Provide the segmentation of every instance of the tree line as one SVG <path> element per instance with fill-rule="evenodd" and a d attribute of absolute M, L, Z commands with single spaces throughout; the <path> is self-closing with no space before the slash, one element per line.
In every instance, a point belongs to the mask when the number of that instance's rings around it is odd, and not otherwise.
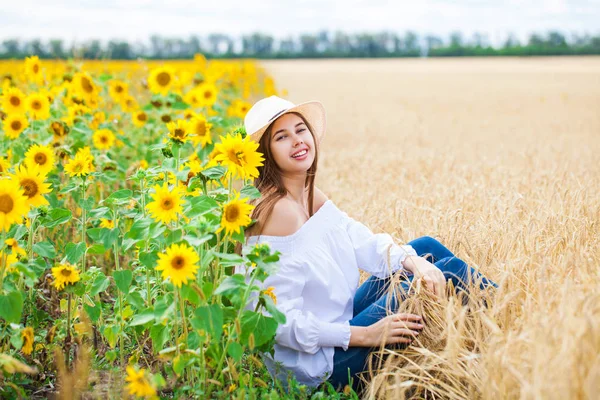
<path fill-rule="evenodd" d="M 45 41 L 38 39 L 23 41 L 15 38 L 3 40 L 0 47 L 0 59 L 24 58 L 33 54 L 45 59 L 63 59 L 74 57 L 89 59 L 109 59 L 128 60 L 140 58 L 151 59 L 190 59 L 197 53 L 203 53 L 209 58 L 260 58 L 265 59 L 310 58 L 442 57 L 471 56 L 527 56 L 570 55 L 600 55 L 600 35 L 573 34 L 568 37 L 559 31 L 550 31 L 544 34 L 533 33 L 522 43 L 513 35 L 508 35 L 501 46 L 492 46 L 487 35 L 478 33 L 469 38 L 458 32 L 451 33 L 447 38 L 431 35 L 422 35 L 409 31 L 402 34 L 386 31 L 375 33 L 352 33 L 322 31 L 314 34 L 302 34 L 296 37 L 275 38 L 271 35 L 258 32 L 235 37 L 226 34 L 216 33 L 201 37 L 193 35 L 186 39 L 153 35 L 147 43 L 138 42 L 132 43 L 121 40 L 111 40 L 105 43 L 97 39 L 68 44 L 62 39 L 52 39 Z"/>

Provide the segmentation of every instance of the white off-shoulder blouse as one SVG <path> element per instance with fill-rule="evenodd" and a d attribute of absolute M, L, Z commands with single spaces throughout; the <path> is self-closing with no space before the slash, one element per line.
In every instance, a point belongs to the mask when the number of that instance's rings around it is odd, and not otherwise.
<path fill-rule="evenodd" d="M 276 306 L 286 317 L 286 323 L 277 327 L 273 358 L 267 353 L 263 354 L 264 361 L 271 375 L 285 383 L 287 371 L 292 371 L 299 383 L 314 387 L 329 378 L 333 370 L 334 347 L 349 348 L 350 332 L 349 320 L 353 318 L 353 299 L 358 288 L 359 268 L 381 279 L 402 268 L 402 261 L 409 255 L 417 255 L 411 245 L 397 245 L 389 234 L 381 233 L 373 234 L 371 230 L 342 211 L 329 199 L 294 234 L 286 236 L 250 236 L 242 251 L 244 255 L 257 243 L 268 243 L 272 250 L 277 250 L 281 253 L 277 272 L 262 282 L 254 281 L 264 289 L 272 286 L 277 299 Z M 246 307 L 254 311 L 257 301 L 254 297 Z M 246 274 L 246 266 L 238 265 L 235 272 Z M 388 268 L 388 247 L 391 264 Z M 275 368 L 280 363 L 283 368 Z"/>

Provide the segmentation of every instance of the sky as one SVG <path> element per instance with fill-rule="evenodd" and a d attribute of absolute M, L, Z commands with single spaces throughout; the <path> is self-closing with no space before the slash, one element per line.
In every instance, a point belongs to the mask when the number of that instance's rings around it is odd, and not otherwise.
<path fill-rule="evenodd" d="M 322 30 L 333 32 L 340 30 L 347 33 L 391 31 L 401 33 L 412 30 L 421 35 L 434 34 L 446 39 L 452 31 L 461 31 L 467 40 L 475 32 L 484 33 L 492 44 L 500 44 L 510 32 L 523 41 L 532 32 L 545 33 L 549 30 L 556 29 L 568 35 L 572 33 L 600 34 L 600 0 L 452 0 L 346 0 L 342 1 L 324 0 L 212 0 L 171 0 L 167 1 L 147 0 L 65 0 L 61 1 L 33 0 L 4 1 L 0 15 L 0 41 L 11 38 L 30 39 L 63 39 L 68 43 L 99 39 L 105 42 L 111 39 L 122 39 L 131 42 L 146 42 L 152 34 L 170 37 L 187 38 L 191 35 L 203 36 L 212 33 L 226 33 L 234 37 L 255 32 L 269 33 L 277 38 L 296 37 L 303 33 L 316 33 Z"/>

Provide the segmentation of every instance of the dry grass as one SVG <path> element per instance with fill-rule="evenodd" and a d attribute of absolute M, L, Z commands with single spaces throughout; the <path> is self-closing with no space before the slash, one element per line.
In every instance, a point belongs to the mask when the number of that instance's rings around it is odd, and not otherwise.
<path fill-rule="evenodd" d="M 465 312 L 456 301 L 436 305 L 423 298 L 415 298 L 430 316 L 437 316 L 421 338 L 422 346 L 396 352 L 387 358 L 384 370 L 371 380 L 368 396 L 380 398 L 597 398 L 600 386 L 600 58 L 517 59 L 285 61 L 263 63 L 294 102 L 316 99 L 323 102 L 328 112 L 328 131 L 323 144 L 317 185 L 344 210 L 376 231 L 390 232 L 400 243 L 425 235 L 434 236 L 465 261 L 502 285 L 493 307 Z"/>

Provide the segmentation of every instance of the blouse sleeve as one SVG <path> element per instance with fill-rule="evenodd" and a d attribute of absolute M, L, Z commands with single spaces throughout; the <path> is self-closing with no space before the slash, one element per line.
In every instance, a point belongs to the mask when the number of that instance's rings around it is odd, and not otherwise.
<path fill-rule="evenodd" d="M 277 344 L 314 355 L 321 347 L 342 347 L 345 351 L 348 348 L 351 334 L 349 321 L 342 323 L 333 323 L 320 320 L 311 312 L 303 309 L 303 301 L 302 292 L 305 284 L 305 280 L 301 263 L 281 257 L 279 263 L 279 270 L 274 274 L 267 277 L 263 283 L 259 282 L 254 282 L 264 288 L 272 287 L 276 298 L 276 308 L 286 316 L 286 323 L 278 325 L 275 338 Z M 252 300 L 252 310 L 256 304 L 256 300 Z M 268 314 L 267 310 L 263 310 L 263 314 Z"/>
<path fill-rule="evenodd" d="M 386 233 L 380 233 L 374 234 L 367 226 L 349 217 L 346 229 L 352 243 L 357 262 L 359 268 L 379 278 L 384 278 L 397 271 L 403 268 L 402 263 L 407 256 L 412 255 L 417 256 L 416 252 L 411 245 L 397 245 L 392 237 Z M 388 249 L 391 245 L 389 256 L 390 265 L 388 268 Z"/>

